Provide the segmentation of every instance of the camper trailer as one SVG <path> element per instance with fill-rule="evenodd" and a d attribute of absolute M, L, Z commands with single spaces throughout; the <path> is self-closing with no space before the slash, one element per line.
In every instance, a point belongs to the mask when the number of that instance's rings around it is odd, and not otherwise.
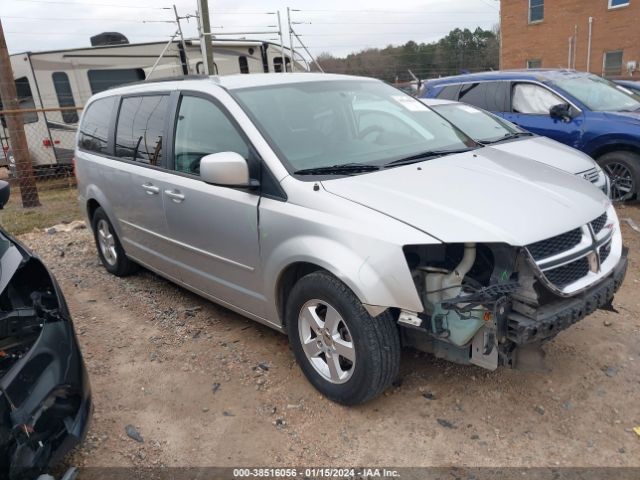
<path fill-rule="evenodd" d="M 28 111 L 23 114 L 24 127 L 34 168 L 40 172 L 63 171 L 71 168 L 74 140 L 79 114 L 75 107 L 81 107 L 94 94 L 118 85 L 145 80 L 204 73 L 200 41 L 196 40 L 129 44 L 125 37 L 117 33 L 105 33 L 92 37 L 92 47 L 40 52 L 28 52 L 10 55 L 20 107 L 27 110 L 41 109 L 46 111 Z M 274 43 L 255 40 L 224 40 L 214 39 L 213 43 L 214 69 L 220 75 L 239 73 L 280 73 L 292 70 L 290 50 Z M 10 148 L 5 120 L 0 118 L 0 141 L 2 145 L 0 152 L 0 166 L 10 166 Z M 308 70 L 308 66 L 300 59 L 293 64 L 296 71 Z"/>

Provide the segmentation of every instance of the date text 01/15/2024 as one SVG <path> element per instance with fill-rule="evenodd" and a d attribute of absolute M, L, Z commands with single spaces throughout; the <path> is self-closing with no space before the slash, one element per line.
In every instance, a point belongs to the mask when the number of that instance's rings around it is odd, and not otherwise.
<path fill-rule="evenodd" d="M 232 470 L 234 478 L 294 478 L 316 479 L 319 478 L 396 478 L 400 477 L 398 470 L 383 468 L 343 468 L 321 467 L 316 468 L 311 467 L 307 468 L 240 468 Z"/>

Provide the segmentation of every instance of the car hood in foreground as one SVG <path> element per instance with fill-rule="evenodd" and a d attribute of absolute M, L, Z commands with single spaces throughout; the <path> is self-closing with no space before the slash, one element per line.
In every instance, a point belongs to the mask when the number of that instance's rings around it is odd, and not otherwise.
<path fill-rule="evenodd" d="M 585 154 L 573 148 L 548 138 L 537 136 L 525 137 L 515 141 L 509 141 L 491 145 L 492 148 L 511 154 L 520 156 L 543 163 L 558 169 L 574 174 L 581 173 L 596 168 L 597 165 L 593 159 Z"/>
<path fill-rule="evenodd" d="M 489 147 L 470 152 L 448 156 L 396 168 L 322 182 L 327 191 L 375 210 L 412 226 L 446 243 L 471 242 L 495 242 L 521 246 L 554 236 L 590 222 L 603 213 L 610 202 L 597 188 L 580 178 L 525 158 L 515 156 Z"/>

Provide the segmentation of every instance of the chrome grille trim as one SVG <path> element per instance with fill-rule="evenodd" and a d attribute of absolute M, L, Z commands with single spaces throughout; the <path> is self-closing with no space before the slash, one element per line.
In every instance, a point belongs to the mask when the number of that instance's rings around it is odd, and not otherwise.
<path fill-rule="evenodd" d="M 559 295 L 565 296 L 564 289 L 585 277 L 591 272 L 599 272 L 602 265 L 608 257 L 611 250 L 613 232 L 607 224 L 608 217 L 606 212 L 593 220 L 579 228 L 551 238 L 528 245 L 524 249 L 538 277 L 550 290 Z M 558 251 L 558 246 L 565 246 L 563 250 Z M 547 254 L 554 251 L 553 255 Z"/>
<path fill-rule="evenodd" d="M 577 174 L 576 175 L 580 176 L 586 180 L 590 181 L 592 183 L 596 183 L 598 182 L 600 178 L 600 174 L 597 168 L 593 168 L 588 170 Z"/>

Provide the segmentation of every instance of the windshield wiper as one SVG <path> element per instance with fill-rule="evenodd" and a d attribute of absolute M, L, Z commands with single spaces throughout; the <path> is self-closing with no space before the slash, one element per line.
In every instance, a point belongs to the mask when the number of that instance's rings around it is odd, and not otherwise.
<path fill-rule="evenodd" d="M 336 165 L 310 168 L 298 170 L 293 172 L 294 174 L 303 175 L 338 175 L 345 174 L 345 175 L 375 171 L 380 169 L 380 167 L 372 164 L 348 163 L 349 164 Z"/>
<path fill-rule="evenodd" d="M 486 145 L 495 144 L 504 141 L 518 138 L 526 136 L 533 136 L 533 134 L 529 132 L 514 132 L 506 134 L 502 137 L 494 140 L 479 140 L 479 143 Z"/>
<path fill-rule="evenodd" d="M 398 166 L 406 165 L 434 158 L 454 154 L 463 153 L 476 149 L 474 148 L 465 148 L 467 149 L 443 150 L 433 150 L 427 151 L 414 155 L 396 160 L 395 160 L 384 165 L 384 168 L 388 168 Z"/>

